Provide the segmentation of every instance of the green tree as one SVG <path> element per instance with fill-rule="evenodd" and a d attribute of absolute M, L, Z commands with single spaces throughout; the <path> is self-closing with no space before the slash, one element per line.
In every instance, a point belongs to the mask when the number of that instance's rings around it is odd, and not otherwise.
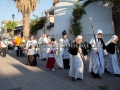
<path fill-rule="evenodd" d="M 38 30 L 43 28 L 46 22 L 47 18 L 45 17 L 40 17 L 42 18 L 37 18 L 34 20 L 30 22 L 30 34 L 36 34 Z"/>
<path fill-rule="evenodd" d="M 6 24 L 7 31 L 8 30 L 12 30 L 16 28 L 14 27 L 18 27 L 17 26 L 16 22 L 10 21 Z"/>
<path fill-rule="evenodd" d="M 73 13 L 72 11 L 73 18 L 71 18 L 70 23 L 71 23 L 71 27 L 74 33 L 75 37 L 78 35 L 82 33 L 82 26 L 80 22 L 80 21 L 84 14 L 85 16 L 86 12 L 83 5 L 78 5 L 80 4 L 75 3 L 75 7 L 73 9 Z"/>

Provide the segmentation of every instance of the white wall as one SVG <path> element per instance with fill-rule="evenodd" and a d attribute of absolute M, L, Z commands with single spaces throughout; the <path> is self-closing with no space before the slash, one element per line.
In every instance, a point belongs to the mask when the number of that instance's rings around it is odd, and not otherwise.
<path fill-rule="evenodd" d="M 82 34 L 85 39 L 85 40 L 89 41 L 92 36 L 91 37 L 92 33 L 92 26 L 91 28 L 89 17 L 92 17 L 92 20 L 95 32 L 95 34 L 97 30 L 100 29 L 103 31 L 103 40 L 104 38 L 106 42 L 108 40 L 110 39 L 112 34 L 113 34 L 112 27 L 112 12 L 111 5 L 109 6 L 103 6 L 107 4 L 99 2 L 95 2 L 93 3 L 92 3 L 87 6 L 86 6 L 85 10 L 86 9 L 87 14 L 83 17 L 81 21 L 82 23 L 83 28 L 83 32 Z"/>
<path fill-rule="evenodd" d="M 54 17 L 55 15 L 54 24 L 55 28 L 54 26 L 55 33 L 55 37 L 57 40 L 61 38 L 62 36 L 62 31 L 66 30 L 68 34 L 68 38 L 71 39 L 72 39 L 71 34 L 70 36 L 68 21 L 72 15 L 73 3 L 67 2 L 61 2 L 57 4 L 54 10 Z"/>
<path fill-rule="evenodd" d="M 39 39 L 42 35 L 43 33 L 44 35 L 44 26 L 42 29 L 38 30 L 36 36 L 37 34 L 37 38 L 39 41 Z"/>

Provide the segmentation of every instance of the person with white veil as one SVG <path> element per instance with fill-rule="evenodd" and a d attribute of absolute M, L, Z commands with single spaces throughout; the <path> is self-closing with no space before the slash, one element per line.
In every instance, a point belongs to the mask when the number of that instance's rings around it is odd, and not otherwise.
<path fill-rule="evenodd" d="M 89 73 L 90 71 L 93 78 L 97 78 L 101 79 L 101 76 L 104 72 L 104 55 L 107 55 L 106 47 L 102 38 L 101 39 L 102 31 L 103 30 L 97 30 L 96 37 L 95 38 L 93 37 L 90 42 L 92 48 L 90 57 L 89 68 Z"/>
<path fill-rule="evenodd" d="M 40 36 L 40 39 L 38 41 L 40 45 L 40 59 L 44 61 L 47 60 L 47 52 L 46 48 L 47 48 L 48 41 L 46 37 L 46 34 L 43 34 L 41 38 Z"/>
<path fill-rule="evenodd" d="M 117 50 L 116 49 L 116 45 L 118 40 L 118 36 L 117 35 L 113 35 L 111 39 L 106 43 L 108 55 L 108 62 L 106 67 L 105 72 L 112 73 L 116 76 L 119 77 L 120 77 L 120 67 L 118 63 L 118 62 L 117 58 L 118 60 L 116 52 Z"/>
<path fill-rule="evenodd" d="M 77 78 L 77 80 L 82 80 L 83 79 L 83 75 L 84 67 L 83 60 L 87 60 L 87 54 L 88 54 L 86 49 L 84 49 L 86 48 L 81 45 L 82 41 L 82 37 L 83 36 L 79 35 L 75 38 L 77 39 L 72 43 L 72 45 L 69 50 L 70 56 L 70 65 L 69 76 L 73 78 L 72 79 L 74 82 Z"/>

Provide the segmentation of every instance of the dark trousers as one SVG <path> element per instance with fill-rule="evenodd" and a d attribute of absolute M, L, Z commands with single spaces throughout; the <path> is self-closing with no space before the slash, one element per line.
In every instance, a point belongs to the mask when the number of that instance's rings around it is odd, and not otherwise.
<path fill-rule="evenodd" d="M 3 55 L 1 56 L 6 57 L 6 54 L 7 48 L 2 48 L 2 53 Z"/>
<path fill-rule="evenodd" d="M 64 70 L 65 69 L 69 69 L 70 68 L 69 63 L 69 59 L 63 59 Z"/>
<path fill-rule="evenodd" d="M 17 45 L 18 50 L 16 50 L 17 57 L 18 56 L 22 56 L 22 51 L 20 47 L 18 46 Z"/>

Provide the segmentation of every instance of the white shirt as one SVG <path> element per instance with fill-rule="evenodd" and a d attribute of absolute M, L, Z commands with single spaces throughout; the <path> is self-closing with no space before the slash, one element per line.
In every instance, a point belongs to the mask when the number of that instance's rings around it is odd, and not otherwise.
<path fill-rule="evenodd" d="M 2 40 L 1 43 L 1 47 L 5 48 L 6 47 L 7 47 L 3 42 Z"/>
<path fill-rule="evenodd" d="M 54 57 L 56 53 L 55 54 L 56 49 L 54 43 L 53 45 L 49 44 L 48 48 L 49 47 L 47 50 L 48 57 Z M 50 53 L 52 51 L 55 53 Z"/>
<path fill-rule="evenodd" d="M 32 44 L 32 46 L 36 46 L 37 45 L 37 41 L 35 40 L 28 40 L 26 45 L 26 49 L 28 49 Z M 37 54 L 37 51 L 35 47 L 34 50 L 34 54 Z"/>
<path fill-rule="evenodd" d="M 37 41 L 35 40 L 28 40 L 26 45 L 26 49 L 28 49 L 31 45 L 34 46 L 32 45 L 37 45 Z"/>
<path fill-rule="evenodd" d="M 43 37 L 45 38 L 41 37 L 39 40 L 39 44 L 48 43 L 49 43 L 47 39 L 47 37 Z"/>

